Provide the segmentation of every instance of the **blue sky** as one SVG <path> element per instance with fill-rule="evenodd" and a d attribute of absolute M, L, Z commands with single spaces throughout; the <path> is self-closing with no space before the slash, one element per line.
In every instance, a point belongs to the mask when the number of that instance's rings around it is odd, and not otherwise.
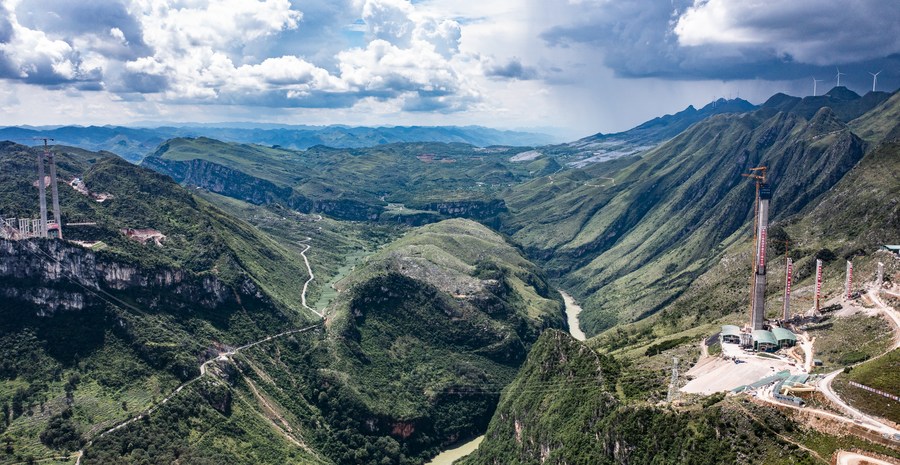
<path fill-rule="evenodd" d="M 194 122 L 251 121 L 303 124 L 398 125 L 482 125 L 501 128 L 551 128 L 566 137 L 623 130 L 652 117 L 681 110 L 689 104 L 702 105 L 716 97 L 743 97 L 757 104 L 776 92 L 810 96 L 816 77 L 820 94 L 834 85 L 838 66 L 843 84 L 860 93 L 872 89 L 872 72 L 879 71 L 878 89 L 894 91 L 900 84 L 900 11 L 894 0 L 812 0 L 772 1 L 748 0 L 496 0 L 218 0 L 0 0 L 0 124 L 124 124 L 137 121 Z"/>

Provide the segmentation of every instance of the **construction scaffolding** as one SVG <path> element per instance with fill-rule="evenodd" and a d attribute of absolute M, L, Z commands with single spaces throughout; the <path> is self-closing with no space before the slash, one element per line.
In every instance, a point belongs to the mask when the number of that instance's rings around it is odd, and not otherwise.
<path fill-rule="evenodd" d="M 793 274 L 793 262 L 791 258 L 786 258 L 786 277 L 784 297 L 783 314 L 783 320 L 787 321 L 791 318 L 790 309 L 790 301 L 792 284 Z"/>
<path fill-rule="evenodd" d="M 815 297 L 815 311 L 817 314 L 820 313 L 821 307 L 821 294 L 823 279 L 823 263 L 821 259 L 816 259 L 816 274 Z"/>
<path fill-rule="evenodd" d="M 13 218 L 4 218 L 0 217 L 0 239 L 11 240 L 18 240 L 42 237 L 48 237 L 44 234 L 45 229 L 41 227 L 42 222 L 41 219 Z M 54 221 L 47 221 L 46 231 L 59 231 L 58 224 Z"/>

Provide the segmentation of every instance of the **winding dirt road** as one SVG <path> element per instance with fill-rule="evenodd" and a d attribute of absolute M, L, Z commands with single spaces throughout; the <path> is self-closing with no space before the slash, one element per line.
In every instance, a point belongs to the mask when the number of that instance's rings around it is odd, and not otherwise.
<path fill-rule="evenodd" d="M 75 453 L 76 458 L 76 465 L 81 465 L 84 450 L 92 445 L 94 441 L 129 425 L 134 422 L 150 415 L 184 389 L 207 375 L 209 365 L 217 361 L 224 361 L 244 350 L 255 346 L 287 335 L 305 332 L 322 326 L 323 322 L 302 328 L 287 330 L 246 344 L 229 351 L 221 353 L 216 357 L 205 361 L 199 365 L 200 374 L 196 377 L 187 381 L 180 385 L 171 393 L 159 402 L 139 414 L 112 427 L 103 431 L 87 442 L 83 448 Z M 312 237 L 308 237 L 298 243 L 305 245 L 305 249 L 300 253 L 308 270 L 309 277 L 304 283 L 301 295 L 301 302 L 303 307 L 324 319 L 324 315 L 307 305 L 306 295 L 309 283 L 315 278 L 306 254 L 311 248 L 309 242 Z"/>
<path fill-rule="evenodd" d="M 315 314 L 320 318 L 324 318 L 324 314 L 319 312 L 307 304 L 306 296 L 309 283 L 313 281 L 315 277 L 305 252 L 310 251 L 311 245 L 306 242 L 311 241 L 311 237 L 308 237 L 298 243 L 305 245 L 305 249 L 300 254 L 304 261 L 308 271 L 309 277 L 304 283 L 301 295 L 301 302 L 303 307 Z"/>
<path fill-rule="evenodd" d="M 842 410 L 851 418 L 865 426 L 877 431 L 882 434 L 895 435 L 900 435 L 900 431 L 857 409 L 844 402 L 832 388 L 832 381 L 844 370 L 837 370 L 830 373 L 818 382 L 817 387 L 831 402 Z M 868 296 L 891 323 L 894 329 L 895 335 L 894 342 L 887 351 L 862 363 L 875 360 L 900 347 L 900 317 L 894 309 L 885 305 L 879 298 L 875 290 L 869 289 Z"/>

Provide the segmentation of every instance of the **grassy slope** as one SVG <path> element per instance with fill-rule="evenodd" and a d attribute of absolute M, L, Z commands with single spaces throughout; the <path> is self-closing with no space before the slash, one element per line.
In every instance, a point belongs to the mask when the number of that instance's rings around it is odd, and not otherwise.
<path fill-rule="evenodd" d="M 886 418 L 896 423 L 900 421 L 900 402 L 896 401 L 848 384 L 852 381 L 895 395 L 900 395 L 900 381 L 897 374 L 900 369 L 900 349 L 895 349 L 884 356 L 856 367 L 848 374 L 841 374 L 834 382 L 835 389 L 843 399 L 863 411 L 881 417 Z"/>
<path fill-rule="evenodd" d="M 795 312 L 808 310 L 812 305 L 815 265 L 816 257 L 825 261 L 823 294 L 829 299 L 842 292 L 846 259 L 853 259 L 856 281 L 861 282 L 873 279 L 877 261 L 886 263 L 886 276 L 893 276 L 897 271 L 897 263 L 879 256 L 877 250 L 882 244 L 896 242 L 896 231 L 900 230 L 900 207 L 892 199 L 900 197 L 900 144 L 897 139 L 900 134 L 895 129 L 877 132 L 883 135 L 882 140 L 873 140 L 866 156 L 823 196 L 798 214 L 777 218 L 770 230 L 770 236 L 789 241 L 789 253 L 795 265 L 792 307 Z M 708 323 L 738 324 L 746 320 L 752 244 L 740 229 L 726 243 L 720 258 L 691 283 L 684 293 L 659 314 L 640 322 L 618 326 L 592 343 L 611 351 L 626 346 L 641 345 L 660 337 L 676 337 L 691 328 Z M 768 274 L 777 278 L 770 279 L 767 308 L 770 316 L 778 315 L 782 307 L 782 280 L 784 275 L 783 244 L 770 240 Z M 885 104 L 850 124 L 855 128 L 898 124 L 878 116 L 893 114 L 900 102 L 896 95 Z M 773 199 L 772 208 L 781 208 Z"/>
<path fill-rule="evenodd" d="M 384 225 L 339 221 L 317 215 L 304 214 L 276 205 L 265 207 L 198 189 L 195 193 L 229 214 L 250 224 L 275 240 L 294 257 L 293 262 L 302 263 L 300 252 L 306 249 L 305 243 L 312 246 L 306 254 L 314 271 L 315 279 L 310 282 L 307 292 L 307 303 L 314 308 L 324 308 L 336 295 L 331 285 L 343 278 L 361 258 L 371 254 L 380 246 L 399 236 L 406 228 L 402 225 L 388 224 Z M 300 290 L 304 281 L 301 276 L 294 276 L 295 289 Z"/>
<path fill-rule="evenodd" d="M 103 437 L 87 450 L 82 463 L 121 464 L 188 463 L 201 465 L 222 463 L 248 465 L 265 463 L 308 464 L 330 463 L 315 454 L 286 440 L 261 412 L 262 407 L 249 389 L 238 379 L 233 387 L 207 378 L 186 389 L 147 420 L 134 423 L 121 432 Z"/>
<path fill-rule="evenodd" d="M 408 232 L 361 263 L 337 287 L 342 290 L 329 308 L 329 325 L 321 340 L 312 333 L 278 339 L 247 350 L 216 370 L 233 398 L 247 400 L 257 412 L 284 426 L 324 461 L 349 464 L 386 463 L 414 464 L 435 453 L 442 446 L 479 433 L 487 424 L 502 387 L 510 381 L 541 328 L 564 326 L 559 299 L 542 279 L 537 269 L 497 234 L 478 224 L 464 220 L 448 220 Z M 194 388 L 183 396 L 192 410 L 178 402 L 152 421 L 129 427 L 97 443 L 91 450 L 91 459 L 131 460 L 147 448 L 130 438 L 153 437 L 155 459 L 165 461 L 174 451 L 183 448 L 201 463 L 215 456 L 234 463 L 308 463 L 309 455 L 294 446 L 274 440 L 270 422 L 268 443 L 253 437 L 267 425 L 247 414 L 235 399 L 230 405 L 243 418 L 216 406 L 223 402 L 197 401 Z M 246 450 L 228 448 L 242 441 L 255 446 Z"/>
<path fill-rule="evenodd" d="M 448 220 L 411 231 L 357 266 L 337 287 L 342 290 L 329 308 L 329 324 L 323 341 L 296 338 L 284 339 L 245 353 L 237 363 L 241 370 L 315 449 L 337 463 L 376 463 L 387 458 L 389 463 L 415 463 L 436 453 L 439 447 L 476 434 L 487 425 L 501 388 L 512 379 L 526 352 L 544 326 L 563 327 L 562 305 L 532 264 L 494 232 L 469 220 Z"/>
<path fill-rule="evenodd" d="M 140 264 L 145 267 L 167 267 L 184 269 L 196 273 L 213 272 L 226 282 L 233 283 L 242 275 L 249 275 L 283 306 L 300 311 L 297 277 L 307 274 L 305 265 L 277 241 L 247 224 L 228 215 L 174 183 L 167 177 L 132 165 L 109 153 L 94 153 L 72 148 L 59 148 L 58 163 L 60 170 L 60 203 L 64 222 L 96 222 L 97 226 L 65 228 L 67 239 L 102 240 L 110 246 L 104 251 L 119 260 Z M 28 184 L 33 170 L 32 153 L 21 146 L 6 146 L 0 158 L 3 168 L 0 178 L 0 194 L 5 216 L 37 217 L 36 189 Z M 157 229 L 167 236 L 164 247 L 147 247 L 126 238 L 118 231 L 123 228 Z M 92 192 L 113 194 L 112 198 L 100 204 L 61 183 L 79 176 Z"/>
<path fill-rule="evenodd" d="M 809 327 L 809 333 L 811 337 L 815 337 L 815 356 L 823 361 L 823 371 L 830 372 L 836 369 L 864 361 L 868 359 L 882 354 L 889 348 L 894 336 L 892 326 L 881 316 L 870 316 L 858 314 L 845 318 L 830 318 L 823 323 Z"/>
<path fill-rule="evenodd" d="M 772 217 L 776 220 L 798 212 L 837 181 L 863 155 L 863 143 L 826 109 L 809 121 L 794 115 L 761 111 L 743 115 L 727 115 L 710 118 L 638 159 L 597 165 L 557 183 L 534 186 L 535 182 L 519 187 L 509 201 L 512 214 L 507 225 L 514 239 L 524 244 L 531 255 L 546 258 L 547 270 L 583 301 L 582 326 L 591 335 L 617 324 L 648 316 L 667 305 L 720 258 L 724 249 L 742 237 L 752 218 L 753 185 L 739 175 L 752 166 L 767 165 L 774 192 Z M 603 182 L 598 176 L 615 177 L 615 184 Z M 592 182 L 580 182 L 585 173 Z M 571 193 L 559 192 L 571 187 Z"/>

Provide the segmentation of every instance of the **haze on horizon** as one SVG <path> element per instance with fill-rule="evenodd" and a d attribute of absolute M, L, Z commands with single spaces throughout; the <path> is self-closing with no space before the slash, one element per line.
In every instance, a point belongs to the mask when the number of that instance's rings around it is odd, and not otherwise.
<path fill-rule="evenodd" d="M 817 77 L 819 95 L 834 86 L 838 66 L 842 84 L 861 94 L 871 90 L 871 72 L 880 71 L 877 90 L 894 91 L 900 84 L 900 10 L 889 0 L 860 0 L 856 2 L 704 0 L 614 2 L 610 0 L 521 1 L 427 0 L 99 0 L 81 3 L 64 0 L 0 0 L 0 125 L 125 124 L 136 122 L 212 122 L 245 121 L 288 124 L 411 125 L 480 125 L 492 127 L 553 129 L 563 138 L 623 130 L 658 115 L 679 111 L 688 105 L 701 106 L 717 97 L 740 97 L 759 104 L 777 91 L 799 96 L 812 95 L 812 79 Z"/>

